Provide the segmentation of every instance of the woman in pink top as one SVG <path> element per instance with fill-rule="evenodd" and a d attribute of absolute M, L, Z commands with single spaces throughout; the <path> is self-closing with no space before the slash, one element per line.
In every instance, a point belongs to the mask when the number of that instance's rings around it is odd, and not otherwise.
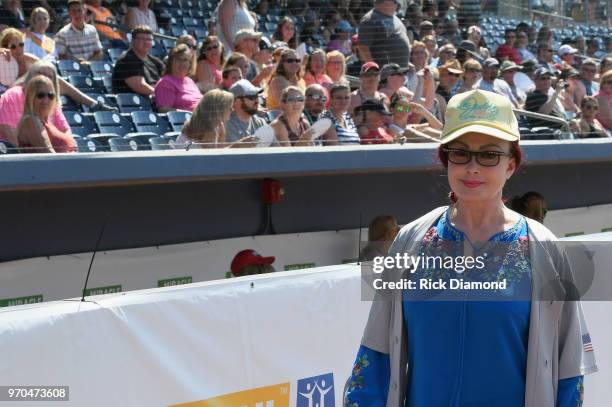
<path fill-rule="evenodd" d="M 612 70 L 608 70 L 600 77 L 600 89 L 597 95 L 595 95 L 599 103 L 599 110 L 596 117 L 602 124 L 606 130 L 612 130 Z"/>
<path fill-rule="evenodd" d="M 20 119 L 24 112 L 24 107 L 26 98 L 25 93 L 25 88 L 31 79 L 38 75 L 42 75 L 48 77 L 54 85 L 55 93 L 59 95 L 59 87 L 57 74 L 55 68 L 50 62 L 44 61 L 36 61 L 30 68 L 26 76 L 21 78 L 16 81 L 15 85 L 5 92 L 0 99 L 0 139 L 18 146 L 17 136 L 15 131 Z M 64 133 L 71 133 L 70 127 L 61 110 L 61 106 L 58 102 L 51 112 L 48 120 L 59 130 Z"/>
<path fill-rule="evenodd" d="M 63 132 L 56 127 L 49 119 L 59 102 L 57 88 L 47 76 L 37 75 L 30 80 L 25 89 L 25 101 L 23 115 L 17 126 L 16 133 L 19 146 L 26 152 L 37 152 L 48 153 L 76 151 L 76 144 L 70 133 Z"/>
<path fill-rule="evenodd" d="M 193 60 L 190 48 L 184 44 L 180 44 L 172 49 L 169 56 L 164 75 L 155 86 L 155 102 L 159 112 L 163 113 L 174 110 L 183 110 L 191 112 L 193 111 L 202 97 L 202 95 L 197 85 L 189 76 L 192 69 Z"/>
<path fill-rule="evenodd" d="M 200 89 L 204 92 L 208 90 L 219 86 L 222 81 L 222 68 L 225 63 L 224 52 L 223 45 L 216 36 L 209 36 L 205 37 L 199 54 L 196 72 L 197 83 Z"/>

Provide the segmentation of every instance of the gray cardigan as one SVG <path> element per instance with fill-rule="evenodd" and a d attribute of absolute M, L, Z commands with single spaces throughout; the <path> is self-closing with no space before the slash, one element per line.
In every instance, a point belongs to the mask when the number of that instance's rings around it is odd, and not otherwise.
<path fill-rule="evenodd" d="M 571 274 L 569 263 L 564 254 L 557 249 L 553 242 L 558 239 L 547 228 L 538 222 L 528 219 L 529 242 L 533 281 L 532 304 L 529 327 L 525 403 L 525 407 L 555 407 L 558 380 L 597 372 L 594 352 L 584 352 L 581 335 L 589 333 L 579 301 L 559 301 L 565 292 L 560 278 L 568 279 Z M 362 340 L 362 345 L 390 356 L 390 377 L 387 407 L 405 407 L 408 365 L 406 329 L 403 316 L 401 290 L 393 290 L 390 300 L 387 293 L 376 292 Z M 410 253 L 416 243 L 421 241 L 427 231 L 448 207 L 439 207 L 402 228 L 389 251 L 390 256 L 399 253 Z M 398 281 L 402 276 L 402 271 L 391 269 L 383 272 L 383 280 Z"/>

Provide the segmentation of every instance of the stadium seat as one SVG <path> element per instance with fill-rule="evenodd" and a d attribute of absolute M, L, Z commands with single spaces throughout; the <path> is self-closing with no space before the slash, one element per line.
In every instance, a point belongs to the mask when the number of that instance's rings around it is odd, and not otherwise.
<path fill-rule="evenodd" d="M 134 151 L 138 151 L 138 142 L 134 140 L 129 140 L 124 138 L 118 137 L 112 137 L 107 140 L 109 145 L 110 151 L 115 152 Z"/>
<path fill-rule="evenodd" d="M 191 117 L 191 113 L 187 112 L 177 111 L 168 112 L 168 120 L 172 128 L 176 132 L 180 132 L 186 120 Z"/>
<path fill-rule="evenodd" d="M 124 136 L 125 139 L 131 140 L 135 140 L 138 144 L 138 150 L 151 150 L 150 139 L 159 135 L 152 132 L 136 132 L 134 133 L 129 133 Z"/>
<path fill-rule="evenodd" d="M 100 79 L 96 79 L 89 76 L 72 75 L 68 77 L 70 83 L 81 91 L 85 93 L 104 93 L 105 89 L 103 81 Z"/>
<path fill-rule="evenodd" d="M 116 99 L 115 97 L 111 95 L 107 95 L 99 93 L 90 93 L 86 95 L 97 101 L 105 104 L 112 107 L 118 108 L 117 104 Z"/>
<path fill-rule="evenodd" d="M 14 154 L 19 153 L 19 149 L 11 143 L 6 141 L 0 141 L 0 154 Z"/>
<path fill-rule="evenodd" d="M 157 115 L 150 111 L 135 111 L 131 113 L 132 120 L 138 132 L 151 132 L 157 135 L 162 135 L 168 132 L 173 130 L 167 119 L 165 117 Z"/>
<path fill-rule="evenodd" d="M 91 72 L 89 68 L 85 65 L 83 65 L 73 60 L 60 60 L 57 65 L 60 76 L 64 77 L 68 77 L 74 75 L 87 76 L 91 76 Z"/>
<path fill-rule="evenodd" d="M 134 111 L 148 111 L 152 110 L 151 103 L 149 99 L 140 95 L 133 93 L 121 93 L 117 95 L 117 101 L 119 108 L 122 113 L 130 113 Z"/>
<path fill-rule="evenodd" d="M 76 111 L 80 112 L 82 110 L 80 105 L 79 105 L 74 101 L 68 97 L 64 95 L 60 95 L 60 101 L 62 105 L 62 110 L 63 112 L 72 111 Z"/>
<path fill-rule="evenodd" d="M 189 34 L 188 30 L 186 29 L 184 25 L 180 24 L 174 24 L 172 25 L 171 26 L 171 33 L 173 36 L 180 37 L 178 36 Z"/>
<path fill-rule="evenodd" d="M 112 77 L 103 77 L 102 80 L 104 86 L 105 92 L 105 93 L 109 94 L 112 93 Z"/>
<path fill-rule="evenodd" d="M 187 30 L 192 30 L 197 27 L 199 26 L 198 22 L 195 18 L 191 17 L 183 17 L 182 20 L 182 22 L 184 26 Z"/>
<path fill-rule="evenodd" d="M 94 113 L 95 121 L 101 133 L 113 133 L 119 136 L 123 136 L 126 134 L 134 131 L 133 125 L 130 119 L 118 113 L 106 111 L 99 111 Z"/>
<path fill-rule="evenodd" d="M 151 147 L 152 150 L 170 150 L 173 148 L 170 144 L 171 138 L 163 136 L 155 136 L 157 137 L 152 137 L 149 139 L 149 143 Z"/>
<path fill-rule="evenodd" d="M 63 113 L 64 114 L 73 134 L 83 137 L 85 137 L 90 134 L 98 132 L 95 122 L 91 116 L 82 114 L 82 113 L 74 111 L 68 111 Z"/>
<path fill-rule="evenodd" d="M 86 153 L 93 152 L 103 151 L 102 147 L 97 141 L 87 138 L 76 137 L 75 140 L 77 144 L 78 152 Z"/>
<path fill-rule="evenodd" d="M 104 75 L 102 74 L 112 74 L 112 71 L 113 67 L 111 62 L 109 61 L 92 61 L 90 64 L 90 69 L 94 77 L 100 77 Z"/>
<path fill-rule="evenodd" d="M 110 58 L 113 63 L 114 64 L 121 54 L 125 51 L 124 49 L 116 48 L 112 48 L 108 50 L 108 53 Z"/>

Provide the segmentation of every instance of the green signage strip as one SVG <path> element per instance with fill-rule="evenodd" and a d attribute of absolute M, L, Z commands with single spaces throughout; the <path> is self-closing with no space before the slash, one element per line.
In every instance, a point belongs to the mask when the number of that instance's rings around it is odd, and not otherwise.
<path fill-rule="evenodd" d="M 601 231 L 603 233 L 608 232 L 612 232 L 612 227 L 608 227 L 606 228 L 602 228 Z"/>
<path fill-rule="evenodd" d="M 192 278 L 191 276 L 188 276 L 184 277 L 180 277 L 161 280 L 158 280 L 158 284 L 157 287 L 167 287 L 192 283 Z"/>
<path fill-rule="evenodd" d="M 342 264 L 355 263 L 356 263 L 360 260 L 356 258 L 353 259 L 344 259 L 342 260 Z"/>
<path fill-rule="evenodd" d="M 565 234 L 565 237 L 577 236 L 584 235 L 584 232 L 572 232 L 574 233 L 569 233 Z"/>
<path fill-rule="evenodd" d="M 7 299 L 0 299 L 0 307 L 5 307 L 22 305 L 38 303 L 43 302 L 43 294 L 38 294 L 40 295 L 35 295 L 15 298 Z"/>
<path fill-rule="evenodd" d="M 303 263 L 299 264 L 293 264 L 285 265 L 284 267 L 284 271 L 298 270 L 302 269 L 313 268 L 315 267 L 315 263 Z"/>
<path fill-rule="evenodd" d="M 114 286 L 97 287 L 93 288 L 89 288 L 85 290 L 85 296 L 101 295 L 103 294 L 118 293 L 122 292 L 122 286 L 120 285 L 112 285 Z"/>

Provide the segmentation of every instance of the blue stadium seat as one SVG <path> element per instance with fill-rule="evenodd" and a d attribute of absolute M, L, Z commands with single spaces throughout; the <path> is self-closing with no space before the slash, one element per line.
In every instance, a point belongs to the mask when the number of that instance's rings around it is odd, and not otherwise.
<path fill-rule="evenodd" d="M 110 151 L 115 152 L 134 151 L 138 151 L 138 142 L 134 140 L 129 140 L 124 138 L 118 137 L 113 137 L 108 139 L 108 143 L 109 145 Z"/>
<path fill-rule="evenodd" d="M 112 48 L 108 50 L 108 53 L 110 58 L 113 63 L 114 64 L 119 57 L 125 50 L 120 48 Z"/>
<path fill-rule="evenodd" d="M 107 95 L 100 93 L 90 93 L 86 95 L 97 101 L 105 104 L 112 107 L 118 108 L 117 104 L 116 99 L 113 95 Z"/>
<path fill-rule="evenodd" d="M 94 77 L 100 77 L 104 75 L 102 74 L 112 74 L 113 67 L 112 62 L 108 61 L 92 61 L 90 64 L 90 69 Z"/>
<path fill-rule="evenodd" d="M 94 112 L 95 121 L 101 133 L 113 133 L 119 136 L 123 136 L 126 134 L 134 131 L 133 124 L 129 118 L 116 112 L 102 111 Z"/>
<path fill-rule="evenodd" d="M 103 151 L 102 147 L 97 141 L 87 138 L 76 137 L 75 140 L 77 144 L 78 152 L 86 153 Z"/>
<path fill-rule="evenodd" d="M 98 132 L 98 130 L 92 116 L 83 114 L 79 112 L 72 111 L 65 111 L 64 114 L 73 134 L 83 137 L 85 137 L 90 134 Z"/>
<path fill-rule="evenodd" d="M 70 83 L 74 86 L 80 90 L 85 93 L 104 93 L 105 91 L 103 80 L 94 78 L 87 76 L 72 75 L 68 77 Z"/>
<path fill-rule="evenodd" d="M 151 132 L 136 132 L 134 133 L 129 133 L 124 136 L 125 139 L 131 140 L 135 140 L 138 144 L 138 150 L 151 150 L 150 139 L 154 137 L 158 136 L 158 134 Z"/>
<path fill-rule="evenodd" d="M 175 40 L 168 39 L 164 38 L 163 40 L 162 38 L 162 43 L 166 50 L 168 51 L 172 49 L 175 46 L 176 42 Z"/>
<path fill-rule="evenodd" d="M 170 124 L 166 118 L 162 116 L 157 115 L 150 111 L 135 111 L 131 113 L 132 120 L 138 132 L 151 132 L 157 135 L 162 135 L 168 132 L 173 130 Z"/>
<path fill-rule="evenodd" d="M 185 26 L 181 24 L 172 24 L 171 27 L 171 33 L 173 36 L 180 37 L 178 36 L 189 34 L 189 33 Z"/>
<path fill-rule="evenodd" d="M 103 77 L 102 80 L 104 87 L 105 93 L 110 94 L 112 93 L 112 77 Z"/>
<path fill-rule="evenodd" d="M 183 17 L 182 20 L 182 22 L 184 26 L 187 30 L 192 30 L 197 27 L 199 26 L 198 22 L 195 18 L 191 17 Z"/>
<path fill-rule="evenodd" d="M 60 99 L 62 106 L 62 110 L 63 112 L 72 111 L 76 111 L 80 112 L 82 110 L 80 105 L 78 104 L 70 98 L 64 95 L 60 95 Z"/>
<path fill-rule="evenodd" d="M 170 144 L 171 138 L 163 136 L 158 136 L 154 137 L 149 138 L 149 144 L 151 145 L 151 149 L 154 150 L 170 150 L 173 148 Z"/>
<path fill-rule="evenodd" d="M 191 113 L 187 112 L 177 111 L 168 112 L 168 120 L 172 128 L 176 132 L 180 132 L 186 120 L 191 117 Z"/>
<path fill-rule="evenodd" d="M 122 113 L 130 113 L 134 111 L 148 111 L 152 110 L 151 102 L 148 97 L 144 97 L 140 95 L 133 93 L 121 93 L 117 95 L 117 101 L 119 108 Z"/>
<path fill-rule="evenodd" d="M 68 77 L 74 75 L 87 76 L 91 76 L 91 71 L 86 65 L 82 65 L 78 62 L 73 60 L 60 60 L 57 65 L 60 76 L 64 77 Z"/>
<path fill-rule="evenodd" d="M 6 141 L 0 141 L 0 154 L 14 154 L 19 153 L 19 149 L 11 143 Z"/>

